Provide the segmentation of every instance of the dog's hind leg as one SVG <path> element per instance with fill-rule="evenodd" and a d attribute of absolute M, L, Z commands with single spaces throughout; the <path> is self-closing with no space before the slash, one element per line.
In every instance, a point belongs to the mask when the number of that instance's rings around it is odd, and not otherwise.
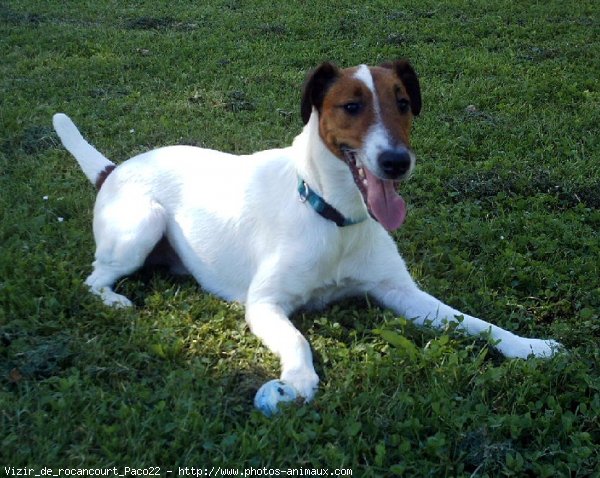
<path fill-rule="evenodd" d="M 122 295 L 115 293 L 112 288 L 114 283 L 120 278 L 137 270 L 143 265 L 146 258 L 164 235 L 166 227 L 166 214 L 161 206 L 147 197 L 134 197 L 122 198 L 118 201 L 97 204 L 94 219 L 94 232 L 96 243 L 96 251 L 92 274 L 85 281 L 93 293 L 100 296 L 105 304 L 111 306 L 124 307 L 132 305 L 131 301 Z"/>

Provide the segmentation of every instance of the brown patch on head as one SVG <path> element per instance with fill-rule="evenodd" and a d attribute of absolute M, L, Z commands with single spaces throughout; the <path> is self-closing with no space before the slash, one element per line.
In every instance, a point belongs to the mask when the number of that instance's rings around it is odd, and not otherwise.
<path fill-rule="evenodd" d="M 416 82 L 416 89 L 411 85 L 407 84 L 399 74 L 396 66 L 399 62 L 390 67 L 386 66 L 370 68 L 371 73 L 379 101 L 381 120 L 390 135 L 394 145 L 402 145 L 410 146 L 410 134 L 413 117 L 419 113 L 421 108 L 420 91 Z"/>
<path fill-rule="evenodd" d="M 100 189 L 107 178 L 110 174 L 110 173 L 117 167 L 113 164 L 106 166 L 106 168 L 98 174 L 95 184 L 97 190 L 101 190 Z"/>
<path fill-rule="evenodd" d="M 319 127 L 320 136 L 331 151 L 339 157 L 344 156 L 340 148 L 345 147 L 355 149 L 360 148 L 366 135 L 376 118 L 373 94 L 365 83 L 354 77 L 357 68 L 350 68 L 341 71 L 341 75 L 329 89 L 323 101 L 320 118 Z"/>

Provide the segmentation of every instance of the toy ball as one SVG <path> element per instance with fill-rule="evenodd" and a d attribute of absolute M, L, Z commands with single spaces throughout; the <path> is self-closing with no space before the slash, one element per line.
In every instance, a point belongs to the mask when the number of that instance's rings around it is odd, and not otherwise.
<path fill-rule="evenodd" d="M 282 380 L 275 379 L 267 382 L 260 387 L 255 396 L 254 403 L 255 407 L 261 411 L 265 416 L 270 417 L 279 412 L 278 403 L 294 401 L 298 396 L 296 391 L 293 386 Z"/>

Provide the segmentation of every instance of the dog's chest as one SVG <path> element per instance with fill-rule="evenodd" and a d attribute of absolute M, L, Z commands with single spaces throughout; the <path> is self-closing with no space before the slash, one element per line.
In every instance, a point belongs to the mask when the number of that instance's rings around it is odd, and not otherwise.
<path fill-rule="evenodd" d="M 321 309 L 325 307 L 329 304 L 336 301 L 359 294 L 361 290 L 361 282 L 353 278 L 347 277 L 339 280 L 333 280 L 327 283 L 324 283 L 319 287 L 314 288 L 310 293 L 303 307 L 309 309 Z"/>
<path fill-rule="evenodd" d="M 364 289 L 364 269 L 361 265 L 365 260 L 365 251 L 362 234 L 349 239 L 347 234 L 344 240 L 331 244 L 316 257 L 311 269 L 312 273 L 308 275 L 303 285 L 305 293 L 300 305 L 309 308 L 319 308 L 339 299 L 358 294 Z"/>

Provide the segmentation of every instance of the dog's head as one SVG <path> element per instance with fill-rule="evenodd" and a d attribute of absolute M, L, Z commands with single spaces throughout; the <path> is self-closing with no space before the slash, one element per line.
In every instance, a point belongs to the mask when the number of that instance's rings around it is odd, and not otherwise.
<path fill-rule="evenodd" d="M 408 177 L 414 167 L 415 157 L 410 147 L 409 138 L 413 117 L 419 114 L 421 107 L 421 98 L 418 78 L 410 64 L 404 60 L 375 67 L 360 66 L 341 70 L 331 63 L 324 63 L 310 74 L 305 84 L 301 106 L 302 120 L 307 124 L 314 110 L 318 115 L 320 137 L 329 150 L 341 160 L 347 163 L 365 203 L 372 216 L 389 231 L 401 226 L 406 214 L 406 208 L 403 200 L 396 192 L 396 183 Z"/>

